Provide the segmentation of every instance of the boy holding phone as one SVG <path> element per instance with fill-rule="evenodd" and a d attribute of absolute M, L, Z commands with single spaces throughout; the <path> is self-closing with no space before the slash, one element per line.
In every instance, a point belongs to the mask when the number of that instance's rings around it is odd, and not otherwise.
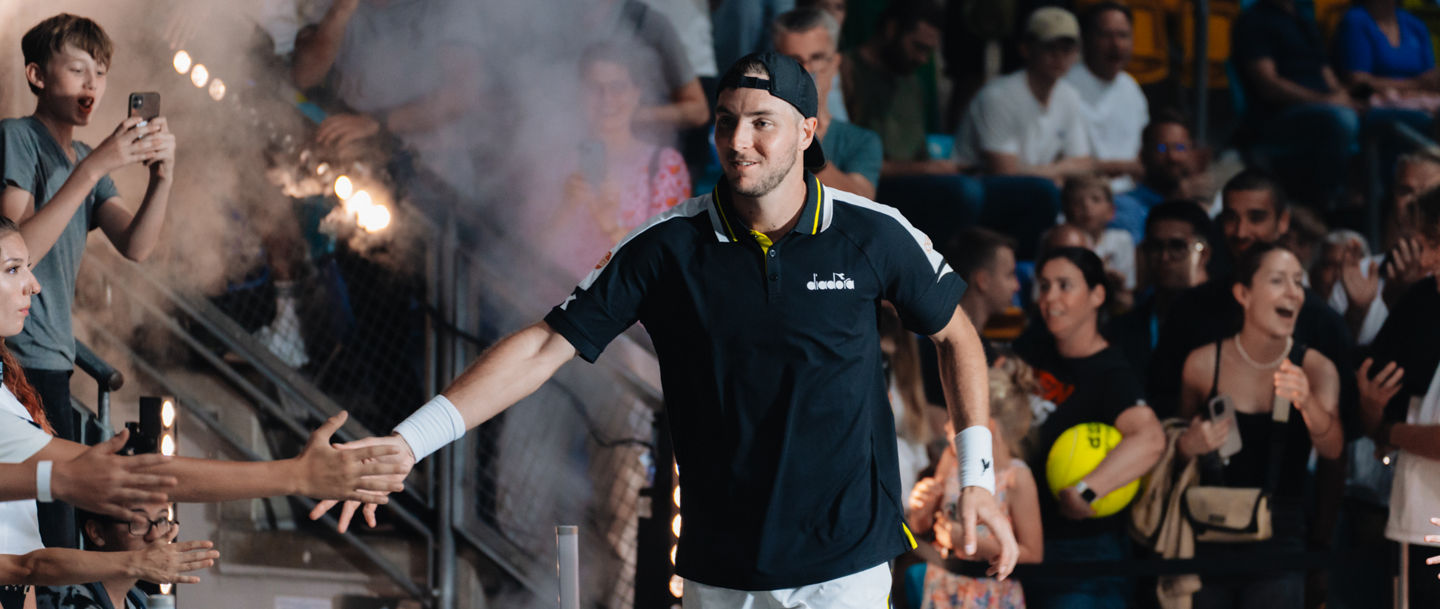
<path fill-rule="evenodd" d="M 27 244 L 42 291 L 33 298 L 25 330 L 7 343 L 24 367 L 27 378 L 40 395 L 58 436 L 78 441 L 70 413 L 69 379 L 73 371 L 75 351 L 71 317 L 76 278 L 89 231 L 100 227 L 122 255 L 137 262 L 146 259 L 158 241 L 174 176 L 175 140 L 162 116 L 146 121 L 132 114 L 95 148 L 72 139 L 75 128 L 85 126 L 104 95 L 113 46 L 105 31 L 91 19 L 62 13 L 31 27 L 22 39 L 26 79 L 38 102 L 32 116 L 0 121 L 0 212 L 17 223 Z M 149 184 L 137 212 L 131 213 L 107 174 L 132 164 L 142 164 L 149 169 Z M 45 545 L 75 547 L 76 541 L 72 516 L 40 512 Z"/>

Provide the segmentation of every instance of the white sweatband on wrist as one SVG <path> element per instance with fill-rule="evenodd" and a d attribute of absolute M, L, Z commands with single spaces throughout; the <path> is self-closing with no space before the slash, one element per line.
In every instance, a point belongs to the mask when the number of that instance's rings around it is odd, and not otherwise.
<path fill-rule="evenodd" d="M 462 416 L 450 401 L 443 395 L 437 395 L 394 428 L 394 432 L 400 435 L 409 445 L 417 462 L 446 445 L 463 437 L 466 432 L 466 425 Z"/>
<path fill-rule="evenodd" d="M 54 501 L 51 490 L 51 481 L 53 461 L 38 461 L 36 469 L 36 501 L 43 503 L 48 503 Z"/>
<path fill-rule="evenodd" d="M 972 486 L 984 488 L 993 495 L 995 491 L 995 471 L 993 453 L 992 435 L 987 426 L 968 426 L 954 437 L 959 464 L 959 479 L 961 488 Z"/>

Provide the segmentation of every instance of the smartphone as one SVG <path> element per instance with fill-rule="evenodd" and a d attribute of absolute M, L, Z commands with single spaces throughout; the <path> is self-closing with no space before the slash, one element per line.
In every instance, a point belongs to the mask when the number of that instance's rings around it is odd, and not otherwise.
<path fill-rule="evenodd" d="M 140 125 L 144 125 L 160 115 L 160 96 L 158 92 L 134 92 L 129 95 L 128 106 L 130 117 L 138 117 L 142 119 Z"/>
<path fill-rule="evenodd" d="M 1217 425 L 1229 420 L 1229 432 L 1224 444 L 1218 450 L 1221 459 L 1227 459 L 1242 450 L 1242 442 L 1238 425 L 1235 419 L 1235 410 L 1232 399 L 1227 395 L 1219 395 L 1208 402 L 1207 406 L 1210 421 Z"/>

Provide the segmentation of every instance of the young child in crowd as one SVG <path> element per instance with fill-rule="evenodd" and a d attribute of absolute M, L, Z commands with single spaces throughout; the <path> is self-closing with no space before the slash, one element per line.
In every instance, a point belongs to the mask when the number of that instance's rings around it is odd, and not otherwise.
<path fill-rule="evenodd" d="M 0 212 L 18 225 L 35 263 L 32 271 L 44 289 L 33 298 L 24 332 L 6 340 L 42 401 L 58 437 L 80 440 L 70 415 L 70 378 L 76 356 L 71 320 L 75 283 L 90 231 L 98 227 L 122 255 L 139 262 L 149 256 L 159 239 L 173 179 L 176 143 L 162 116 L 147 121 L 130 116 L 95 148 L 73 139 L 75 129 L 88 125 L 104 96 L 113 50 L 110 38 L 96 22 L 69 13 L 48 18 L 27 31 L 21 42 L 26 80 L 37 101 L 33 115 L 0 121 Z M 39 517 L 47 546 L 78 547 L 72 516 L 63 504 L 44 504 Z M 149 171 L 148 187 L 136 213 L 131 211 L 108 175 L 124 167 L 143 164 Z"/>
<path fill-rule="evenodd" d="M 1114 296 L 1122 306 L 1129 301 L 1129 296 L 1136 286 L 1135 255 L 1135 245 L 1129 233 L 1123 229 L 1106 227 L 1115 219 L 1116 209 L 1110 187 L 1106 178 L 1096 175 L 1068 178 L 1062 191 L 1062 207 L 1067 224 L 1077 227 L 1090 237 L 1091 249 L 1103 260 L 1108 274 L 1114 275 L 1112 283 L 1119 288 Z"/>
<path fill-rule="evenodd" d="M 1014 578 L 1000 581 L 985 575 L 985 561 L 1000 550 L 998 542 L 981 526 L 976 556 L 965 556 L 958 551 L 959 522 L 955 519 L 954 510 L 960 492 L 955 451 L 952 445 L 943 453 L 933 476 L 919 480 L 910 495 L 907 513 L 908 524 L 917 535 L 933 535 L 932 545 L 944 560 L 939 564 L 923 563 L 911 566 L 906 572 L 906 600 L 912 609 L 1016 609 L 1025 607 L 1023 589 Z M 1031 369 L 1016 357 L 1001 357 L 989 371 L 990 417 L 988 424 L 993 439 L 996 458 L 996 497 L 1010 518 L 1020 550 L 1019 563 L 1039 563 L 1044 555 L 1037 482 L 1022 456 L 1021 443 L 1029 430 L 1032 418 L 1030 398 L 1036 386 Z"/>

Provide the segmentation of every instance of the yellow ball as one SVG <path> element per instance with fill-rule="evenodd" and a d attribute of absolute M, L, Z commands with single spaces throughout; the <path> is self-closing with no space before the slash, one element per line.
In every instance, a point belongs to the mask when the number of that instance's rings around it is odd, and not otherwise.
<path fill-rule="evenodd" d="M 1114 427 L 1104 423 L 1092 422 L 1080 424 L 1068 429 L 1060 435 L 1052 446 L 1046 462 L 1046 479 L 1052 494 L 1058 497 L 1060 491 L 1077 483 L 1093 471 L 1122 439 L 1121 433 Z M 1139 489 L 1140 480 L 1136 480 L 1099 498 L 1092 505 L 1096 518 L 1110 516 L 1122 510 L 1133 500 Z"/>

